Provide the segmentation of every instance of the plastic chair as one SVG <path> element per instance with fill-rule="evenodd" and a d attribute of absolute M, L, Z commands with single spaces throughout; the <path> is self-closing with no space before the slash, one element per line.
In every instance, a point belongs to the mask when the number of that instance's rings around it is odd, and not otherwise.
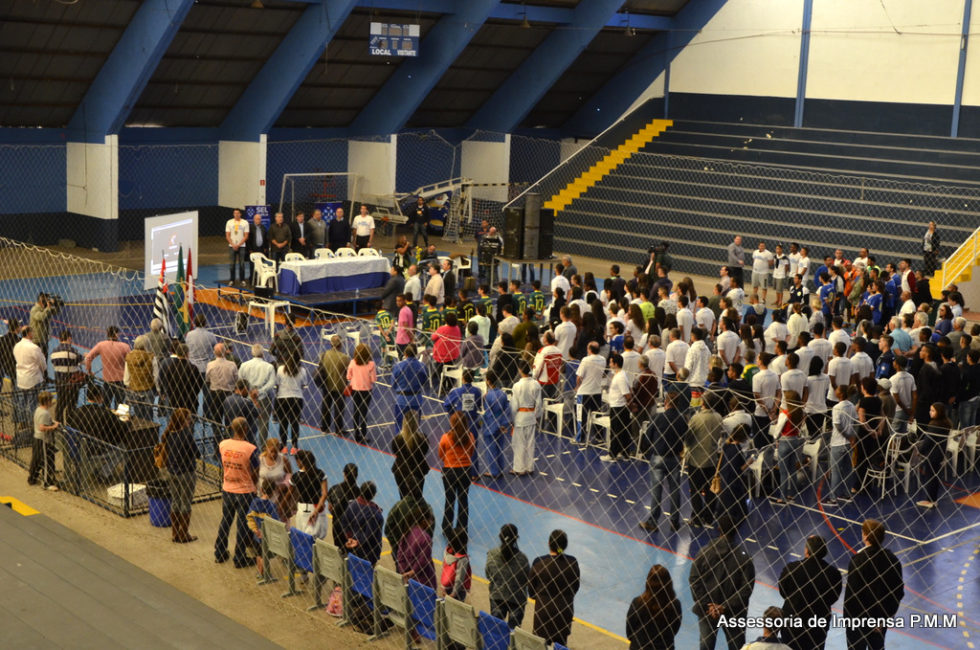
<path fill-rule="evenodd" d="M 885 462 L 881 468 L 868 469 L 862 481 L 860 490 L 864 489 L 865 483 L 869 480 L 880 486 L 882 499 L 892 491 L 887 486 L 888 480 L 896 477 L 896 472 L 901 456 L 909 452 L 907 443 L 908 434 L 896 434 L 891 435 L 886 443 Z M 903 483 L 907 494 L 909 490 L 911 462 L 906 460 L 900 464 L 906 471 Z M 893 487 L 897 490 L 897 485 Z"/>
<path fill-rule="evenodd" d="M 250 255 L 250 259 L 257 275 L 256 282 L 256 286 L 267 287 L 270 280 L 278 292 L 278 275 L 275 262 L 261 253 L 255 252 Z"/>
<path fill-rule="evenodd" d="M 354 249 L 347 247 L 342 247 L 335 251 L 335 256 L 339 258 L 342 257 L 355 257 L 358 255 Z"/>
<path fill-rule="evenodd" d="M 399 573 L 379 566 L 375 568 L 374 577 L 374 592 L 377 596 L 377 605 L 374 609 L 374 634 L 370 640 L 378 639 L 386 635 L 390 629 L 385 629 L 384 622 L 385 618 L 392 623 L 404 629 L 405 648 L 412 648 L 411 628 L 412 630 L 411 606 L 406 587 Z"/>
<path fill-rule="evenodd" d="M 377 249 L 365 247 L 358 250 L 357 255 L 361 257 L 381 257 L 380 253 Z"/>
<path fill-rule="evenodd" d="M 811 481 L 816 482 L 819 470 L 819 458 L 821 450 L 823 446 L 823 441 L 822 436 L 817 436 L 816 438 L 806 441 L 802 448 L 802 452 L 805 457 L 809 459 Z"/>
<path fill-rule="evenodd" d="M 306 257 L 300 253 L 296 252 L 290 252 L 285 255 L 284 261 L 289 262 L 298 262 L 305 261 Z"/>
<path fill-rule="evenodd" d="M 467 648 L 480 648 L 479 642 L 480 638 L 475 611 L 472 606 L 448 596 L 437 602 L 436 620 L 438 648 L 447 648 L 453 643 L 461 644 Z"/>
<path fill-rule="evenodd" d="M 481 611 L 478 618 L 477 623 L 478 631 L 481 637 L 483 650 L 509 650 L 511 639 L 511 631 L 509 625 L 504 621 L 485 612 Z"/>
<path fill-rule="evenodd" d="M 544 408 L 542 409 L 539 420 L 539 431 L 545 432 L 545 424 L 548 419 L 548 414 L 555 414 L 556 424 L 554 433 L 561 438 L 565 416 L 566 406 L 564 395 L 560 395 L 553 399 L 547 399 L 543 401 Z"/>
<path fill-rule="evenodd" d="M 322 600 L 322 586 L 327 581 L 333 581 L 336 585 L 340 585 L 345 594 L 348 589 L 348 580 L 346 564 L 343 556 L 337 547 L 321 539 L 315 539 L 313 543 L 314 591 L 315 604 L 307 609 L 311 611 L 325 606 Z M 342 618 L 338 624 L 343 625 L 347 624 L 346 618 Z"/>
<path fill-rule="evenodd" d="M 513 650 L 547 650 L 547 644 L 545 640 L 519 627 L 513 630 L 513 642 L 512 646 Z"/>
<path fill-rule="evenodd" d="M 762 479 L 766 471 L 770 469 L 775 465 L 777 448 L 777 443 L 771 443 L 758 450 L 755 458 L 749 467 L 754 480 L 753 489 L 753 498 L 758 499 L 761 493 Z"/>
<path fill-rule="evenodd" d="M 319 248 L 314 251 L 314 258 L 319 260 L 322 259 L 335 259 L 335 254 L 331 249 L 327 248 Z"/>
<path fill-rule="evenodd" d="M 313 550 L 315 538 L 311 535 L 304 532 L 294 527 L 290 527 L 290 539 L 293 549 L 293 561 L 297 568 L 313 573 L 315 570 L 313 559 Z"/>
<path fill-rule="evenodd" d="M 414 580 L 410 579 L 407 586 L 408 596 L 411 607 L 411 613 L 412 619 L 416 624 L 415 628 L 419 635 L 430 640 L 436 640 L 436 628 L 435 619 L 437 598 L 434 590 Z"/>
<path fill-rule="evenodd" d="M 299 594 L 301 590 L 296 589 L 294 573 L 295 565 L 295 557 L 289 527 L 284 523 L 267 516 L 261 520 L 262 533 L 261 548 L 263 563 L 263 572 L 262 577 L 258 582 L 259 586 L 277 581 L 271 576 L 271 558 L 279 557 L 285 560 L 289 583 L 289 590 L 282 594 L 283 598 Z"/>

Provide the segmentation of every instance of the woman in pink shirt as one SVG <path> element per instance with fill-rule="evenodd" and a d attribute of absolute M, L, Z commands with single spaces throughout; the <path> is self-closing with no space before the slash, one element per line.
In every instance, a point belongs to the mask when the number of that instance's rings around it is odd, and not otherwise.
<path fill-rule="evenodd" d="M 354 356 L 347 369 L 347 379 L 350 386 L 354 407 L 354 435 L 357 442 L 362 443 L 366 442 L 366 414 L 371 401 L 371 391 L 377 379 L 375 364 L 372 359 L 370 350 L 367 345 L 362 343 L 356 346 Z"/>
<path fill-rule="evenodd" d="M 407 306 L 405 298 L 402 294 L 396 297 L 396 304 L 398 308 L 397 321 L 397 328 L 395 342 L 398 348 L 400 356 L 404 358 L 404 349 L 413 341 L 414 315 L 411 308 Z"/>
<path fill-rule="evenodd" d="M 86 372 L 92 375 L 92 363 L 96 357 L 101 357 L 102 363 L 102 378 L 105 383 L 105 389 L 108 405 L 115 407 L 124 401 L 125 388 L 123 383 L 125 368 L 125 359 L 130 350 L 129 345 L 118 340 L 119 330 L 117 326 L 108 326 L 106 334 L 106 340 L 101 341 L 92 348 L 85 357 Z"/>

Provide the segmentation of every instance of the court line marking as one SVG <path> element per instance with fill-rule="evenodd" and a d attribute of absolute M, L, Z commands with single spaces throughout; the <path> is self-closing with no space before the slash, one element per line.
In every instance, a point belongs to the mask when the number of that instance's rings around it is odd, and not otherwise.
<path fill-rule="evenodd" d="M 7 505 L 15 512 L 23 516 L 31 516 L 39 514 L 41 512 L 27 505 L 15 497 L 7 496 L 0 496 L 0 504 Z"/>

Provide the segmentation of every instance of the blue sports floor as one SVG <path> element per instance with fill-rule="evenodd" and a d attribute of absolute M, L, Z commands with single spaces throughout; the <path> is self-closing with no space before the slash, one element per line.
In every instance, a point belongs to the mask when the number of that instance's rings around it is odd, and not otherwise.
<path fill-rule="evenodd" d="M 497 532 L 503 523 L 514 522 L 520 531 L 520 547 L 530 558 L 546 553 L 546 538 L 553 528 L 563 528 L 571 540 L 567 552 L 580 560 L 583 584 L 576 600 L 577 619 L 621 638 L 625 630 L 625 614 L 631 599 L 642 591 L 646 572 L 656 562 L 669 568 L 685 613 L 677 648 L 696 648 L 697 628 L 687 585 L 690 560 L 713 535 L 703 529 L 684 526 L 675 534 L 665 524 L 659 533 L 647 533 L 636 525 L 648 514 L 649 484 L 647 465 L 639 461 L 615 464 L 600 463 L 596 449 L 582 451 L 554 435 L 538 434 L 536 476 L 483 481 L 470 489 L 470 552 L 477 575 L 483 575 L 486 552 L 497 543 Z M 889 529 L 886 545 L 897 553 L 905 568 L 906 593 L 900 611 L 907 626 L 914 614 L 958 615 L 956 627 L 895 630 L 888 633 L 887 648 L 972 648 L 980 632 L 980 586 L 976 562 L 980 548 L 980 510 L 953 501 L 980 491 L 977 471 L 955 480 L 937 509 L 922 513 L 905 494 L 874 502 L 866 495 L 845 507 L 825 512 L 816 506 L 822 482 L 810 488 L 796 505 L 780 509 L 763 500 L 750 508 L 750 520 L 743 526 L 741 540 L 754 557 L 757 580 L 749 614 L 759 616 L 768 605 L 783 603 L 775 586 L 784 563 L 800 558 L 805 536 L 816 533 L 826 537 L 835 566 L 846 568 L 848 556 L 860 547 L 860 520 L 873 516 L 884 520 Z M 331 483 L 339 479 L 344 463 L 357 462 L 361 480 L 373 479 L 379 485 L 378 503 L 387 512 L 398 498 L 387 452 L 393 435 L 392 396 L 382 374 L 369 412 L 369 443 L 362 445 L 318 431 L 319 397 L 311 387 L 304 411 L 302 446 L 313 451 Z M 76 345 L 86 349 L 102 339 L 105 326 L 118 323 L 129 340 L 145 330 L 151 317 L 153 292 L 120 298 L 93 288 L 91 279 L 63 278 L 51 280 L 72 301 L 51 325 L 55 335 L 63 323 L 71 323 Z M 254 319 L 245 336 L 234 335 L 232 315 L 217 306 L 199 304 L 218 335 L 237 339 L 236 353 L 248 359 L 247 345 L 255 341 L 268 343 L 263 325 Z M 429 399 L 423 409 L 423 428 L 433 450 L 448 424 L 440 400 Z M 427 478 L 424 495 L 440 518 L 443 493 L 439 473 L 433 470 Z M 307 360 L 315 360 L 326 345 L 318 328 L 301 328 Z M 27 319 L 24 303 L 0 302 L 0 316 Z M 198 284 L 213 286 L 223 266 L 202 268 Z M 24 288 L 10 280 L 0 282 L 0 293 L 22 299 Z M 832 630 L 828 648 L 844 648 L 843 630 Z M 76 299 L 72 287 L 94 293 Z M 429 458 L 431 467 L 439 465 L 432 451 Z M 685 497 L 682 512 L 690 511 Z M 760 633 L 750 629 L 749 640 Z"/>

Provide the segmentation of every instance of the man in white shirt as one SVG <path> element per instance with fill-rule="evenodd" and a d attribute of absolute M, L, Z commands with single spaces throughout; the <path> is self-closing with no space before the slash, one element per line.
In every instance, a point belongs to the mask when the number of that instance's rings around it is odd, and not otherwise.
<path fill-rule="evenodd" d="M 810 264 L 809 251 L 807 247 L 801 247 L 800 254 L 795 272 L 796 273 L 802 275 L 802 285 L 807 286 L 810 279 Z"/>
<path fill-rule="evenodd" d="M 648 360 L 648 368 L 658 377 L 658 381 L 662 386 L 663 381 L 665 361 L 665 353 L 661 346 L 661 339 L 659 335 L 653 335 L 649 337 L 647 344 L 647 349 L 644 354 Z"/>
<path fill-rule="evenodd" d="M 239 284 L 244 287 L 246 283 L 245 272 L 245 263 L 248 253 L 246 245 L 249 231 L 249 223 L 243 219 L 241 211 L 236 208 L 233 212 L 233 218 L 226 221 L 225 234 L 226 240 L 229 246 L 230 272 L 230 278 L 229 282 L 233 285 L 236 281 L 236 265 L 238 270 Z"/>
<path fill-rule="evenodd" d="M 362 204 L 360 207 L 360 214 L 353 219 L 352 226 L 354 237 L 352 243 L 352 247 L 356 250 L 366 247 L 372 247 L 375 228 L 375 223 L 373 217 L 369 214 L 368 207 Z"/>
<path fill-rule="evenodd" d="M 522 378 L 514 385 L 511 400 L 511 407 L 513 412 L 514 430 L 512 438 L 513 458 L 513 468 L 511 473 L 518 476 L 529 475 L 534 472 L 534 458 L 535 434 L 542 406 L 542 390 L 540 384 L 530 377 L 530 367 L 525 359 L 519 359 L 517 365 Z"/>
<path fill-rule="evenodd" d="M 559 269 L 563 269 L 562 265 L 560 264 L 556 266 L 556 271 L 555 276 L 551 279 L 550 286 L 552 294 L 556 288 L 560 288 L 564 291 L 564 295 L 568 296 L 571 290 L 571 286 L 569 281 L 562 273 Z"/>
<path fill-rule="evenodd" d="M 33 330 L 26 326 L 22 332 L 22 338 L 13 346 L 13 355 L 16 366 L 16 386 L 18 390 L 16 404 L 16 421 L 23 427 L 28 426 L 32 419 L 37 406 L 37 395 L 47 376 L 47 362 L 44 355 L 39 346 L 35 343 Z"/>
<path fill-rule="evenodd" d="M 716 337 L 716 319 L 713 311 L 708 306 L 708 298 L 705 296 L 700 296 L 697 301 L 697 310 L 694 315 L 695 319 L 695 325 L 705 330 L 708 334 L 709 338 Z"/>
<path fill-rule="evenodd" d="M 690 372 L 688 383 L 693 388 L 700 388 L 704 387 L 707 377 L 710 364 L 710 360 L 711 354 L 704 341 L 705 331 L 697 327 L 692 333 L 693 342 L 687 351 L 684 365 Z"/>
<path fill-rule="evenodd" d="M 827 337 L 830 344 L 833 346 L 840 342 L 844 343 L 846 347 L 850 347 L 851 341 L 850 335 L 847 332 L 843 327 L 843 318 L 840 316 L 834 316 L 832 323 L 832 331 Z"/>
<path fill-rule="evenodd" d="M 732 277 L 731 282 L 731 287 L 726 294 L 726 298 L 728 298 L 731 303 L 733 308 L 738 312 L 741 318 L 743 311 L 745 293 L 736 279 Z"/>
<path fill-rule="evenodd" d="M 862 248 L 859 252 L 859 256 L 855 258 L 855 259 L 852 263 L 853 266 L 859 268 L 863 272 L 867 269 L 870 262 L 869 259 L 869 252 L 867 248 Z"/>
<path fill-rule="evenodd" d="M 558 394 L 558 390 L 563 372 L 562 353 L 556 345 L 555 333 L 547 332 L 543 336 L 545 344 L 535 355 L 532 371 L 532 377 L 542 385 L 543 397 L 547 399 L 554 399 Z"/>
<path fill-rule="evenodd" d="M 802 401 L 807 379 L 806 373 L 798 368 L 799 358 L 794 352 L 786 356 L 786 363 L 787 369 L 780 377 L 780 387 L 782 396 L 781 403 L 781 408 L 784 409 L 788 408 L 786 397 L 787 391 L 795 391 Z"/>
<path fill-rule="evenodd" d="M 758 289 L 762 287 L 762 303 L 765 304 L 769 282 L 770 275 L 774 262 L 774 258 L 773 253 L 767 250 L 765 242 L 759 242 L 757 251 L 753 251 L 752 257 L 753 261 L 752 274 L 752 294 L 755 298 L 758 294 Z"/>
<path fill-rule="evenodd" d="M 580 363 L 576 373 L 576 401 L 582 405 L 581 418 L 577 428 L 576 444 L 584 445 L 587 440 L 592 440 L 592 432 L 586 430 L 588 422 L 591 413 L 601 408 L 602 386 L 606 365 L 605 359 L 599 353 L 599 346 L 597 342 L 593 341 L 588 344 L 588 354 Z"/>
<path fill-rule="evenodd" d="M 866 346 L 866 340 L 862 337 L 857 337 L 852 340 L 851 349 L 850 348 L 851 355 L 850 359 L 852 367 L 852 375 L 855 379 L 855 383 L 859 384 L 865 377 L 873 376 L 874 372 L 874 362 L 868 354 L 864 350 Z"/>
<path fill-rule="evenodd" d="M 759 370 L 752 379 L 752 389 L 756 404 L 754 415 L 756 423 L 756 433 L 754 437 L 755 448 L 760 449 L 774 440 L 768 435 L 768 430 L 771 423 L 776 417 L 778 410 L 776 406 L 780 397 L 780 377 L 768 368 L 773 358 L 770 353 L 759 354 Z"/>
<path fill-rule="evenodd" d="M 788 256 L 787 256 L 789 263 L 789 268 L 788 277 L 792 278 L 796 274 L 800 273 L 799 268 L 800 264 L 799 263 L 802 256 L 800 252 L 800 248 L 798 243 L 792 242 L 794 243 L 790 243 Z"/>
<path fill-rule="evenodd" d="M 899 315 L 904 317 L 905 314 L 911 314 L 916 312 L 916 306 L 909 291 L 903 291 L 901 295 L 902 305 L 899 312 Z"/>
<path fill-rule="evenodd" d="M 769 364 L 769 368 L 778 376 L 781 376 L 788 368 L 786 361 L 788 346 L 785 342 L 780 341 L 776 343 L 776 348 L 774 355 L 773 361 Z"/>
<path fill-rule="evenodd" d="M 445 290 L 444 281 L 440 273 L 438 266 L 434 265 L 429 265 L 429 278 L 425 287 L 424 294 L 435 296 L 437 305 L 441 306 L 445 304 Z"/>
<path fill-rule="evenodd" d="M 417 266 L 413 264 L 408 267 L 407 272 L 407 277 L 404 289 L 405 293 L 412 296 L 412 302 L 417 304 L 421 301 L 422 295 L 422 290 L 421 281 L 418 274 L 418 270 Z"/>
<path fill-rule="evenodd" d="M 688 307 L 689 301 L 689 296 L 683 295 L 677 298 L 678 311 L 676 312 L 677 325 L 681 332 L 681 340 L 686 342 L 691 340 L 691 331 L 694 325 L 694 315 Z"/>
<path fill-rule="evenodd" d="M 577 332 L 576 325 L 569 320 L 570 315 L 570 311 L 567 306 L 563 306 L 559 313 L 561 322 L 555 328 L 554 332 L 556 340 L 556 345 L 562 353 L 562 357 L 567 361 L 571 360 L 570 354 L 570 350 L 574 342 Z"/>
<path fill-rule="evenodd" d="M 895 401 L 896 407 L 892 425 L 896 433 L 904 433 L 908 431 L 908 422 L 913 420 L 917 404 L 918 396 L 914 377 L 906 371 L 908 360 L 905 356 L 897 355 L 892 363 L 896 373 L 890 378 L 891 384 L 891 394 Z"/>
<path fill-rule="evenodd" d="M 814 357 L 813 352 L 808 346 L 811 336 L 808 332 L 804 331 L 795 339 L 798 345 L 794 351 L 799 358 L 799 368 L 809 374 L 810 363 Z M 826 368 L 822 361 L 821 370 L 821 374 L 825 374 Z"/>
<path fill-rule="evenodd" d="M 722 362 L 722 368 L 727 369 L 731 364 L 735 362 L 738 354 L 740 339 L 738 335 L 735 331 L 734 323 L 728 318 L 721 318 L 719 324 L 720 332 L 717 337 L 716 342 L 716 346 L 717 352 Z"/>
<path fill-rule="evenodd" d="M 689 346 L 686 342 L 680 339 L 681 333 L 678 328 L 672 328 L 669 333 L 670 342 L 668 344 L 665 351 L 665 365 L 663 378 L 665 382 L 674 382 L 678 371 L 684 366 Z"/>
<path fill-rule="evenodd" d="M 504 333 L 513 334 L 515 329 L 520 323 L 520 321 L 512 312 L 513 307 L 509 304 L 505 304 L 502 308 L 502 318 L 497 327 L 498 335 L 499 340 L 499 335 Z"/>
<path fill-rule="evenodd" d="M 631 387 L 635 381 L 640 371 L 640 359 L 642 355 L 635 350 L 635 342 L 631 337 L 627 337 L 624 341 L 624 350 L 622 354 L 623 362 L 623 369 L 627 377 L 627 381 Z"/>
<path fill-rule="evenodd" d="M 258 432 L 259 448 L 263 448 L 268 435 L 268 429 L 269 419 L 275 394 L 276 374 L 274 365 L 264 359 L 264 350 L 261 344 L 256 343 L 251 346 L 252 358 L 242 363 L 238 370 L 238 377 L 248 383 L 250 389 L 258 390 L 259 411 Z"/>
<path fill-rule="evenodd" d="M 623 360 L 620 354 L 611 354 L 608 365 L 613 373 L 607 396 L 607 401 L 610 411 L 610 426 L 609 433 L 610 437 L 609 450 L 607 454 L 600 456 L 600 460 L 604 462 L 612 462 L 627 456 L 630 439 L 630 416 L 627 404 L 630 394 L 630 385 L 626 374 L 623 370 Z"/>
<path fill-rule="evenodd" d="M 803 303 L 794 303 L 792 306 L 792 312 L 787 322 L 787 331 L 789 338 L 791 349 L 795 346 L 801 333 L 807 330 L 808 323 L 807 318 L 802 314 Z"/>
<path fill-rule="evenodd" d="M 834 391 L 838 385 L 847 386 L 851 384 L 853 372 L 851 362 L 846 356 L 847 346 L 842 342 L 838 342 L 834 347 L 834 356 L 829 361 L 827 374 L 829 375 L 831 382 L 828 391 L 828 401 L 835 401 Z"/>
<path fill-rule="evenodd" d="M 789 258 L 784 254 L 782 246 L 777 244 L 773 261 L 773 269 L 772 274 L 773 286 L 776 297 L 775 306 L 778 308 L 782 307 L 783 292 L 787 287 L 787 279 L 789 276 L 791 265 Z"/>
<path fill-rule="evenodd" d="M 764 333 L 766 351 L 774 354 L 777 341 L 783 341 L 789 343 L 789 332 L 787 327 L 783 322 L 783 313 L 775 310 L 772 314 L 772 321 Z"/>
<path fill-rule="evenodd" d="M 816 323 L 813 328 L 813 339 L 809 342 L 807 346 L 811 351 L 813 356 L 821 358 L 824 364 L 823 367 L 827 369 L 833 347 L 827 339 L 823 337 L 824 331 L 824 326 L 820 323 Z"/>

